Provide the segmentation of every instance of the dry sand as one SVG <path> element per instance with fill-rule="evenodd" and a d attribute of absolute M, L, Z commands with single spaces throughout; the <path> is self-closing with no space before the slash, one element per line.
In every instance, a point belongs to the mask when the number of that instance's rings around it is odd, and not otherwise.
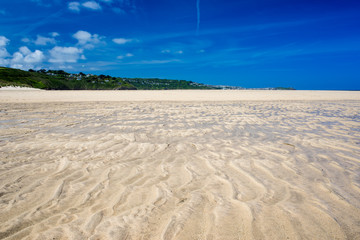
<path fill-rule="evenodd" d="M 255 90 L 189 90 L 155 91 L 67 91 L 45 91 L 41 90 L 31 91 L 25 91 L 24 88 L 9 91 L 9 88 L 0 88 L 0 102 L 17 102 L 21 103 L 28 102 L 86 102 L 105 101 L 110 102 L 129 101 L 133 102 L 152 101 L 179 101 L 183 102 L 204 101 L 259 101 L 263 100 L 267 101 L 271 100 L 274 101 L 312 100 L 310 101 L 327 100 L 331 101 L 338 100 L 355 100 L 360 101 L 360 92 L 356 91 L 277 91 Z"/>
<path fill-rule="evenodd" d="M 182 91 L 114 92 L 0 91 L 0 239 L 220 239 L 360 239 L 360 92 L 255 91 Z"/>
<path fill-rule="evenodd" d="M 22 91 L 26 90 L 35 91 L 41 91 L 41 89 L 32 88 L 28 87 L 14 86 L 2 86 L 4 87 L 0 87 L 0 91 L 20 91 L 18 90 Z"/>

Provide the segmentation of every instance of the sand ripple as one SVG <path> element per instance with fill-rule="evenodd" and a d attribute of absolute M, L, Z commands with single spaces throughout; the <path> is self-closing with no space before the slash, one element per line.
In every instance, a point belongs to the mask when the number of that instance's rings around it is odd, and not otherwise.
<path fill-rule="evenodd" d="M 168 103 L 164 102 L 28 103 L 0 103 L 0 239 L 236 239 L 360 239 L 360 101 L 263 101 L 243 102 L 178 102 Z"/>

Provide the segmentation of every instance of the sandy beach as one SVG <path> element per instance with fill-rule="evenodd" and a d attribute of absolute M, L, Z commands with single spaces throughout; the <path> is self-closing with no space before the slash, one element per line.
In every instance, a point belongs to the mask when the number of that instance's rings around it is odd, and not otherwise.
<path fill-rule="evenodd" d="M 205 239 L 209 240 L 242 239 L 360 239 L 360 92 L 319 91 L 62 91 L 0 90 L 0 239 Z"/>

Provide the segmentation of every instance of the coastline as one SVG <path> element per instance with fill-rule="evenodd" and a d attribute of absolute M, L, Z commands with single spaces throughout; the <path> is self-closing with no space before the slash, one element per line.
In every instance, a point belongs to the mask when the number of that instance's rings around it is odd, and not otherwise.
<path fill-rule="evenodd" d="M 105 90 L 87 91 L 89 90 L 73 91 L 60 90 L 56 91 L 23 89 L 4 90 L 0 94 L 0 102 L 89 102 L 99 102 L 103 101 L 116 102 L 124 102 L 161 101 L 178 101 L 182 102 L 201 101 L 209 102 L 214 101 L 283 101 L 302 101 L 306 100 L 313 101 L 321 101 L 360 100 L 360 91 L 318 91 L 298 90 L 294 91 L 278 90 L 133 90 L 119 91 Z"/>

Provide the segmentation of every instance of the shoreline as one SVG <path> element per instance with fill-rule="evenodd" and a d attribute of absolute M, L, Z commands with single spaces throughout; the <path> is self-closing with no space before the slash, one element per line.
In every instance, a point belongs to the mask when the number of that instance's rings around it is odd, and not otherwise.
<path fill-rule="evenodd" d="M 9 90 L 0 90 L 0 102 L 8 103 L 15 102 L 80 102 L 140 102 L 155 101 L 176 102 L 219 102 L 242 101 L 332 101 L 346 101 L 351 100 L 360 101 L 360 91 L 328 91 L 306 90 L 252 90 L 129 90 L 123 91 L 101 90 L 70 90 L 59 90 L 53 91 L 49 90 L 15 89 Z"/>

